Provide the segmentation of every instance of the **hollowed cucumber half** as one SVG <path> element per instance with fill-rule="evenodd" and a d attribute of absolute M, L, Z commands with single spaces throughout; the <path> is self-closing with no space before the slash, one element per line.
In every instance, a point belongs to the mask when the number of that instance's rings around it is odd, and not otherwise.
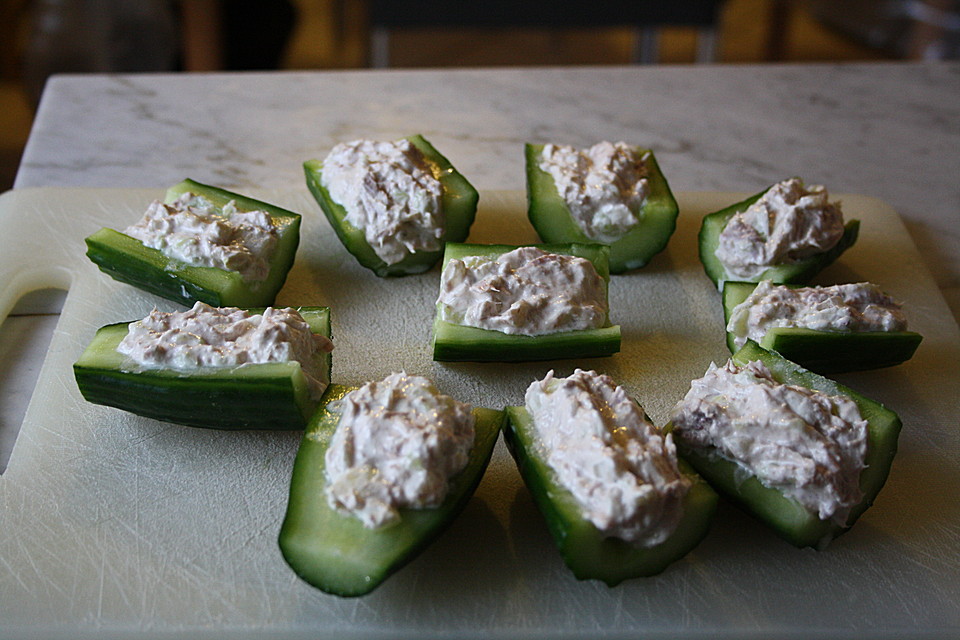
<path fill-rule="evenodd" d="M 272 305 L 292 266 L 299 243 L 300 215 L 273 205 L 222 189 L 202 184 L 188 179 L 168 189 L 164 199 L 165 203 L 170 204 L 183 194 L 189 192 L 202 196 L 220 209 L 232 200 L 240 211 L 262 210 L 268 213 L 279 234 L 279 241 L 269 261 L 269 274 L 263 281 L 246 281 L 239 273 L 215 267 L 193 266 L 165 255 L 159 250 L 148 247 L 138 240 L 113 229 L 103 228 L 85 239 L 88 257 L 105 273 L 117 280 L 162 297 L 190 306 L 198 300 L 214 306 L 256 307 Z"/>
<path fill-rule="evenodd" d="M 438 361 L 468 361 L 513 362 L 610 356 L 620 351 L 621 334 L 619 325 L 610 325 L 608 316 L 605 326 L 595 329 L 578 330 L 535 336 L 508 334 L 497 331 L 455 324 L 442 320 L 439 305 L 433 326 L 433 360 Z M 590 260 L 605 283 L 609 284 L 608 247 L 601 244 L 547 244 L 533 245 L 549 252 L 576 256 Z M 498 256 L 518 248 L 516 245 L 447 243 L 442 266 L 452 259 L 461 259 L 471 256 Z"/>
<path fill-rule="evenodd" d="M 911 358 L 922 340 L 921 334 L 908 331 L 887 332 L 883 331 L 857 332 L 826 331 L 792 327 L 773 327 L 768 330 L 759 342 L 760 347 L 779 353 L 787 359 L 817 373 L 836 373 L 881 368 L 899 364 Z M 748 298 L 758 283 L 728 281 L 723 284 L 722 294 L 725 322 L 728 323 L 735 307 Z M 728 347 L 732 353 L 737 351 L 734 333 L 727 331 L 726 336 Z"/>
<path fill-rule="evenodd" d="M 612 587 L 627 579 L 658 574 L 692 550 L 708 532 L 718 501 L 718 496 L 690 465 L 680 460 L 680 472 L 691 480 L 692 484 L 682 503 L 683 515 L 674 533 L 662 543 L 648 548 L 639 547 L 617 538 L 606 537 L 585 517 L 573 494 L 559 483 L 555 471 L 549 466 L 537 444 L 532 415 L 523 406 L 506 408 L 507 420 L 504 430 L 505 440 L 524 481 L 545 521 L 564 561 L 578 580 L 597 579 Z"/>
<path fill-rule="evenodd" d="M 675 436 L 678 452 L 712 485 L 769 526 L 780 536 L 795 546 L 823 549 L 835 538 L 849 529 L 874 501 L 887 479 L 896 451 L 902 423 L 896 413 L 845 386 L 807 370 L 775 353 L 764 349 L 751 340 L 731 358 L 740 366 L 758 359 L 769 369 L 778 382 L 806 387 L 831 395 L 845 395 L 855 402 L 861 415 L 868 423 L 866 465 L 860 475 L 860 487 L 864 497 L 851 511 L 845 525 L 819 519 L 818 515 L 777 489 L 764 486 L 756 476 L 746 476 L 742 467 L 718 454 L 713 448 L 699 449 L 688 446 L 681 437 Z"/>
<path fill-rule="evenodd" d="M 650 192 L 637 213 L 640 222 L 620 239 L 610 244 L 609 267 L 611 273 L 617 274 L 644 266 L 658 253 L 664 249 L 675 229 L 679 209 L 676 201 L 652 151 L 635 147 L 634 152 L 639 156 L 646 156 L 647 178 Z M 525 144 L 525 156 L 528 209 L 528 218 L 544 243 L 596 243 L 586 236 L 574 219 L 565 201 L 558 192 L 554 179 L 546 172 L 539 168 L 539 161 L 544 145 Z"/>
<path fill-rule="evenodd" d="M 750 280 L 756 282 L 769 279 L 775 283 L 789 283 L 806 284 L 818 273 L 834 261 L 845 251 L 856 242 L 859 232 L 859 220 L 850 220 L 845 223 L 843 235 L 831 249 L 795 262 L 778 265 L 769 268 Z M 730 279 L 724 266 L 714 253 L 719 245 L 720 234 L 734 215 L 745 210 L 761 198 L 768 188 L 754 195 L 719 211 L 707 215 L 703 218 L 698 236 L 699 258 L 707 275 L 719 289 L 723 282 Z"/>
<path fill-rule="evenodd" d="M 221 429 L 299 430 L 304 428 L 318 404 L 319 398 L 312 397 L 299 362 L 248 364 L 232 367 L 210 367 L 187 372 L 171 369 L 141 368 L 115 349 L 126 335 L 129 322 L 102 326 L 74 365 L 75 378 L 82 395 L 89 402 L 121 409 L 145 417 L 188 426 Z M 330 315 L 327 307 L 303 307 L 298 310 L 313 332 L 330 338 Z M 320 359 L 329 381 L 332 354 L 326 352 L 315 356 Z"/>
<path fill-rule="evenodd" d="M 427 271 L 436 264 L 443 254 L 443 249 L 435 251 L 420 251 L 412 253 L 399 262 L 389 265 L 382 260 L 366 240 L 364 230 L 354 226 L 346 220 L 347 212 L 341 204 L 334 201 L 322 181 L 323 161 L 316 159 L 305 161 L 303 166 L 307 185 L 344 247 L 365 267 L 382 277 L 410 275 Z M 443 191 L 441 202 L 445 223 L 443 242 L 461 242 L 467 239 L 470 228 L 475 218 L 479 194 L 466 178 L 455 169 L 451 163 L 422 136 L 416 135 L 406 138 L 420 150 L 432 166 L 435 177 L 440 181 Z"/>
<path fill-rule="evenodd" d="M 361 596 L 374 590 L 388 577 L 413 559 L 446 529 L 466 505 L 477 487 L 490 459 L 503 419 L 503 412 L 475 407 L 475 439 L 466 467 L 453 477 L 445 500 L 436 508 L 400 509 L 401 521 L 376 529 L 368 529 L 354 516 L 338 512 L 328 504 L 326 497 L 325 455 L 339 420 L 339 413 L 329 404 L 347 394 L 352 388 L 332 384 L 325 393 L 322 404 L 304 433 L 294 464 L 288 506 L 279 536 L 279 545 L 284 558 L 297 575 L 308 583 L 328 593 L 346 597 Z"/>

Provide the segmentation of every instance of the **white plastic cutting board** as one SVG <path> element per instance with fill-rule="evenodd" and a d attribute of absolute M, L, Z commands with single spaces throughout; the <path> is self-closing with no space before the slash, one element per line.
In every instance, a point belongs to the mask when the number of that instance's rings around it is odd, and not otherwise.
<path fill-rule="evenodd" d="M 325 595 L 300 581 L 284 563 L 276 545 L 298 433 L 208 431 L 163 424 L 83 402 L 70 367 L 99 325 L 143 317 L 154 305 L 171 311 L 177 306 L 110 280 L 85 259 L 83 238 L 102 226 L 122 227 L 137 217 L 160 190 L 36 189 L 10 192 L 0 198 L 0 315 L 30 289 L 57 285 L 70 291 L 9 465 L 0 478 L 0 636 L 49 637 L 215 636 L 344 638 L 511 637 L 728 637 L 953 636 L 960 634 L 960 338 L 954 321 L 895 212 L 883 203 L 864 196 L 843 196 L 845 215 L 862 219 L 861 240 L 820 277 L 819 283 L 871 280 L 905 302 L 911 325 L 926 336 L 914 360 L 896 368 L 841 376 L 842 381 L 898 411 L 905 423 L 891 476 L 876 504 L 851 531 L 823 552 L 794 549 L 731 505 L 723 504 L 707 540 L 659 577 L 631 581 L 611 590 L 600 583 L 575 581 L 563 565 L 502 443 L 474 499 L 445 536 L 367 598 L 347 600 Z M 402 369 L 434 378 L 440 388 L 465 401 L 495 407 L 521 402 L 524 387 L 554 366 L 564 376 L 576 365 L 604 370 L 629 389 L 659 424 L 709 362 L 726 358 L 719 298 L 696 259 L 696 236 L 701 216 L 739 199 L 744 194 L 680 193 L 681 217 L 668 249 L 643 270 L 614 278 L 611 288 L 612 319 L 623 329 L 623 351 L 615 357 L 588 361 L 510 365 L 432 363 L 429 342 L 439 272 L 383 281 L 364 269 L 342 248 L 305 190 L 251 193 L 304 214 L 301 250 L 278 303 L 330 305 L 334 316 L 334 380 L 355 384 Z M 485 192 L 471 242 L 535 242 L 526 218 L 523 193 Z"/>

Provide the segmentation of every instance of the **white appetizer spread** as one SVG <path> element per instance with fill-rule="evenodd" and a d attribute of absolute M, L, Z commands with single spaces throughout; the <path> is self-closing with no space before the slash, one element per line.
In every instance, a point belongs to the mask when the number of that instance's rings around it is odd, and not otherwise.
<path fill-rule="evenodd" d="M 715 255 L 725 268 L 730 280 L 755 278 L 768 268 L 779 265 L 793 263 L 813 255 L 825 252 L 835 246 L 844 233 L 843 217 L 838 203 L 829 203 L 827 190 L 821 186 L 812 186 L 807 190 L 799 178 L 791 178 L 772 186 L 763 196 L 747 209 L 732 216 L 721 233 Z"/>
<path fill-rule="evenodd" d="M 399 520 L 399 508 L 427 508 L 440 506 L 447 494 L 450 478 L 466 467 L 475 436 L 475 420 L 470 406 L 440 393 L 431 382 L 422 377 L 395 372 L 381 381 L 368 383 L 348 393 L 331 408 L 340 412 L 339 422 L 326 454 L 326 497 L 332 508 L 359 518 L 366 528 L 378 528 Z"/>
<path fill-rule="evenodd" d="M 187 372 L 209 367 L 233 367 L 250 364 L 299 361 L 314 399 L 321 395 L 329 382 L 327 368 L 318 356 L 333 349 L 333 344 L 327 337 L 314 333 L 296 310 L 268 308 L 260 315 L 236 308 L 217 308 L 197 301 L 189 311 L 166 313 L 155 309 L 145 318 L 130 324 L 127 333 L 116 350 L 127 356 L 137 365 L 148 368 L 170 368 Z"/>
<path fill-rule="evenodd" d="M 166 256 L 194 266 L 214 267 L 240 273 L 245 281 L 261 281 L 267 278 L 269 271 L 269 260 L 279 240 L 279 234 L 266 211 L 237 211 L 234 201 L 230 201 L 219 213 L 207 199 L 191 193 L 185 193 L 170 204 L 154 200 L 139 222 L 125 229 L 123 233 L 141 241 L 144 245 L 159 250 Z"/>
<path fill-rule="evenodd" d="M 735 335 L 735 344 L 739 348 L 749 339 L 759 343 L 770 328 L 791 327 L 840 332 L 906 331 L 907 322 L 900 305 L 876 286 L 870 283 L 845 284 L 822 287 L 792 288 L 765 280 L 760 282 L 749 296 L 732 310 L 726 330 Z"/>
<path fill-rule="evenodd" d="M 863 500 L 858 478 L 864 466 L 867 447 L 867 423 L 852 400 L 844 396 L 833 396 L 799 386 L 779 384 L 761 361 L 749 362 L 741 368 L 729 360 L 723 368 L 711 364 L 704 377 L 692 382 L 690 391 L 674 410 L 672 418 L 676 436 L 691 447 L 712 450 L 725 459 L 735 462 L 747 475 L 755 475 L 764 486 L 776 489 L 794 499 L 821 519 L 844 525 L 851 508 Z"/>
<path fill-rule="evenodd" d="M 624 143 L 600 142 L 582 151 L 566 145 L 545 144 L 537 166 L 552 177 L 560 197 L 564 200 L 576 223 L 587 237 L 600 243 L 609 244 L 619 239 L 639 223 L 640 209 L 649 192 L 645 155 L 639 158 L 632 148 Z"/>
<path fill-rule="evenodd" d="M 438 303 L 441 319 L 450 323 L 498 331 L 508 334 L 538 335 L 584 329 L 592 329 L 604 326 L 607 316 L 606 284 L 589 260 L 573 256 L 551 253 L 530 246 L 518 248 L 497 256 L 477 256 L 449 260 L 442 272 Z"/>
<path fill-rule="evenodd" d="M 363 140 L 337 144 L 324 160 L 321 181 L 333 200 L 345 209 L 347 222 L 364 232 L 366 241 L 386 264 L 395 264 L 414 252 L 440 250 L 445 231 L 445 221 L 442 203 L 443 187 L 435 175 L 433 166 L 416 146 L 406 139 L 390 142 Z"/>
<path fill-rule="evenodd" d="M 552 371 L 542 380 L 532 383 L 525 394 L 526 407 L 533 419 L 537 450 L 555 474 L 560 485 L 569 490 L 583 511 L 584 517 L 606 536 L 619 538 L 641 547 L 651 547 L 664 541 L 673 533 L 682 516 L 682 502 L 691 485 L 689 478 L 680 474 L 672 435 L 664 436 L 648 421 L 639 405 L 607 376 L 577 369 L 569 378 L 555 378 Z"/>

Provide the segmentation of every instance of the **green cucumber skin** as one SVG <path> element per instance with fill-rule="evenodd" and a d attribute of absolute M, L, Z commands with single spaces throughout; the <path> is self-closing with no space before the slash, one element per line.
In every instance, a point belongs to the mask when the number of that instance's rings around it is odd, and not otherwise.
<path fill-rule="evenodd" d="M 640 154 L 649 153 L 647 164 L 650 194 L 641 209 L 641 223 L 623 237 L 610 245 L 610 273 L 618 274 L 645 266 L 653 257 L 664 249 L 675 230 L 679 209 L 676 201 L 652 151 L 636 147 L 635 152 Z M 525 149 L 528 213 L 528 218 L 542 240 L 549 243 L 562 243 L 567 242 L 592 243 L 596 242 L 585 235 L 574 220 L 566 204 L 557 192 L 555 183 L 549 174 L 538 168 L 539 158 L 544 146 L 527 143 Z"/>
<path fill-rule="evenodd" d="M 920 334 L 908 331 L 890 332 L 837 332 L 785 327 L 770 329 L 758 343 L 767 350 L 774 351 L 809 370 L 823 374 L 868 370 L 898 365 L 911 359 L 923 338 Z M 756 283 L 727 281 L 723 285 L 722 294 L 725 322 L 728 323 L 734 308 L 745 300 L 756 287 Z M 727 344 L 732 354 L 737 350 L 733 332 L 727 332 Z"/>
<path fill-rule="evenodd" d="M 164 200 L 169 204 L 181 194 L 189 191 L 203 196 L 219 207 L 234 199 L 240 210 L 263 210 L 270 214 L 280 233 L 280 240 L 270 261 L 269 275 L 264 281 L 246 283 L 238 273 L 212 267 L 195 267 L 171 258 L 131 237 L 109 228 L 102 229 L 86 238 L 87 256 L 105 273 L 114 279 L 167 299 L 191 306 L 198 300 L 214 306 L 258 307 L 272 305 L 293 264 L 299 243 L 300 215 L 261 201 L 215 187 L 204 185 L 188 179 L 168 189 Z"/>
<path fill-rule="evenodd" d="M 683 503 L 684 514 L 675 532 L 665 542 L 650 548 L 639 548 L 616 538 L 605 537 L 594 525 L 580 515 L 580 509 L 571 493 L 557 483 L 554 473 L 538 453 L 533 441 L 532 418 L 524 407 L 507 407 L 504 439 L 523 479 L 545 521 L 562 558 L 578 580 L 597 579 L 612 587 L 628 579 L 656 575 L 689 553 L 708 533 L 718 502 L 718 495 L 691 467 L 681 460 L 681 472 L 692 479 L 693 483 Z"/>
<path fill-rule="evenodd" d="M 304 435 L 294 463 L 288 506 L 279 536 L 279 546 L 287 563 L 302 580 L 325 592 L 344 597 L 362 596 L 374 590 L 388 577 L 412 560 L 444 531 L 469 502 L 487 467 L 503 421 L 502 411 L 476 408 L 476 438 L 467 467 L 452 479 L 450 490 L 444 502 L 436 509 L 401 509 L 401 522 L 381 529 L 366 529 L 357 518 L 339 513 L 327 504 L 325 493 L 325 455 L 340 415 L 330 410 L 329 403 L 344 396 L 352 388 L 331 384 Z"/>
<path fill-rule="evenodd" d="M 89 402 L 119 409 L 145 417 L 171 423 L 194 427 L 231 430 L 249 429 L 272 430 L 302 430 L 317 406 L 317 401 L 310 398 L 305 379 L 298 363 L 278 363 L 247 365 L 235 368 L 203 370 L 187 373 L 166 369 L 125 369 L 125 357 L 116 352 L 116 346 L 127 333 L 127 322 L 103 326 L 73 367 L 75 379 L 83 397 Z M 315 332 L 330 337 L 330 311 L 324 307 L 304 307 L 299 310 Z M 331 355 L 323 354 L 328 376 L 331 369 Z"/>
<path fill-rule="evenodd" d="M 844 227 L 844 233 L 836 245 L 826 252 L 809 257 L 794 263 L 780 265 L 770 268 L 755 277 L 752 281 L 769 280 L 779 284 L 787 283 L 806 284 L 818 273 L 832 263 L 844 252 L 856 242 L 859 232 L 859 220 L 849 220 Z M 731 217 L 737 213 L 745 210 L 767 192 L 768 188 L 742 201 L 729 206 L 719 211 L 707 215 L 703 218 L 698 236 L 698 247 L 700 260 L 707 275 L 719 289 L 727 278 L 726 270 L 715 255 L 719 242 L 719 237 Z"/>
<path fill-rule="evenodd" d="M 446 323 L 436 317 L 433 328 L 434 341 L 433 360 L 440 362 L 528 362 L 546 360 L 571 359 L 612 356 L 620 351 L 621 345 L 620 326 L 613 326 L 590 330 L 576 331 L 538 336 L 510 335 L 495 331 Z"/>
<path fill-rule="evenodd" d="M 497 331 L 458 325 L 441 320 L 439 306 L 433 327 L 433 361 L 518 362 L 612 356 L 621 350 L 621 334 L 619 325 L 609 325 L 609 315 L 605 326 L 597 329 L 575 331 L 537 336 L 511 335 Z M 609 286 L 608 247 L 595 244 L 566 243 L 533 245 L 550 252 L 577 256 L 591 261 L 601 277 Z M 475 255 L 497 256 L 517 248 L 518 245 L 447 243 L 442 266 L 452 259 L 461 259 Z"/>
<path fill-rule="evenodd" d="M 689 447 L 679 435 L 675 436 L 678 452 L 712 485 L 769 526 L 784 539 L 795 546 L 824 549 L 832 539 L 846 532 L 875 500 L 886 481 L 896 453 L 902 423 L 896 413 L 845 386 L 805 369 L 775 353 L 764 349 L 751 340 L 732 357 L 739 366 L 755 360 L 761 360 L 780 382 L 807 387 L 833 395 L 846 395 L 856 403 L 863 418 L 868 421 L 868 439 L 865 469 L 861 472 L 860 486 L 865 498 L 851 511 L 845 527 L 822 519 L 776 489 L 764 487 L 755 476 L 745 478 L 736 463 L 724 459 L 711 450 L 699 451 Z"/>
<path fill-rule="evenodd" d="M 322 183 L 322 161 L 314 159 L 304 162 L 303 167 L 308 188 L 343 245 L 362 265 L 381 277 L 405 276 L 424 272 L 432 268 L 443 255 L 443 249 L 431 252 L 424 251 L 413 253 L 394 265 L 388 265 L 379 258 L 366 240 L 362 229 L 355 228 L 346 221 L 346 210 L 331 198 L 329 193 Z M 443 186 L 442 206 L 447 223 L 443 242 L 462 242 L 468 237 L 470 228 L 475 218 L 479 194 L 464 176 L 455 170 L 451 163 L 425 139 L 419 135 L 407 137 L 436 168 L 435 174 Z"/>

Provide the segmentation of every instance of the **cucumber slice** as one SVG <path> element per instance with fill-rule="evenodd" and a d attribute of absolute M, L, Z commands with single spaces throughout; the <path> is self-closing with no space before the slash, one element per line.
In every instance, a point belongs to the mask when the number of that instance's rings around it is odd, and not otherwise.
<path fill-rule="evenodd" d="M 317 411 L 304 434 L 294 464 L 288 506 L 279 536 L 279 545 L 286 562 L 306 582 L 328 593 L 346 597 L 360 596 L 372 591 L 390 575 L 409 562 L 441 534 L 466 505 L 480 481 L 490 459 L 503 419 L 502 411 L 474 408 L 476 438 L 466 467 L 452 479 L 448 495 L 440 507 L 425 509 L 401 509 L 401 521 L 379 529 L 366 529 L 358 518 L 340 513 L 329 506 L 325 494 L 325 455 L 340 416 L 329 408 L 330 402 L 342 398 L 352 388 L 331 384 L 324 396 L 321 409 Z"/>
<path fill-rule="evenodd" d="M 234 367 L 212 367 L 186 372 L 169 369 L 147 369 L 132 365 L 116 348 L 127 333 L 128 322 L 102 327 L 74 365 L 75 378 L 82 395 L 88 402 L 113 407 L 142 416 L 172 423 L 203 428 L 292 430 L 303 429 L 318 403 L 310 394 L 306 379 L 298 362 L 251 364 Z M 330 315 L 327 307 L 303 307 L 298 310 L 314 333 L 330 337 Z M 328 379 L 331 366 L 331 354 L 324 353 L 316 357 L 323 358 Z"/>
<path fill-rule="evenodd" d="M 646 265 L 653 256 L 664 249 L 675 229 L 679 209 L 676 201 L 661 171 L 652 151 L 635 147 L 635 153 L 648 154 L 647 167 L 650 192 L 639 211 L 640 223 L 618 240 L 610 245 L 609 267 L 611 273 L 617 274 Z M 543 146 L 527 143 L 525 147 L 528 211 L 528 217 L 542 241 L 550 243 L 597 243 L 584 234 L 572 216 L 568 207 L 558 192 L 553 178 L 538 166 Z"/>
<path fill-rule="evenodd" d="M 792 283 L 805 284 L 832 262 L 857 241 L 859 230 L 859 220 L 849 220 L 844 227 L 844 233 L 835 246 L 823 253 L 815 255 L 793 263 L 777 265 L 762 272 L 750 281 L 771 280 L 775 283 Z M 757 194 L 714 213 L 709 214 L 703 218 L 698 237 L 699 257 L 707 276 L 720 288 L 723 282 L 728 279 L 726 269 L 716 256 L 715 252 L 719 244 L 719 236 L 731 218 L 737 213 L 745 210 L 760 198 L 769 189 L 765 189 Z"/>
<path fill-rule="evenodd" d="M 164 201 L 169 204 L 183 193 L 190 192 L 203 196 L 220 209 L 232 199 L 240 211 L 263 210 L 269 214 L 279 233 L 279 241 L 269 261 L 269 274 L 265 280 L 246 282 L 239 273 L 214 267 L 195 267 L 164 255 L 161 251 L 146 246 L 138 240 L 112 229 L 104 228 L 86 238 L 87 256 L 105 273 L 115 279 L 159 296 L 190 306 L 198 300 L 214 306 L 258 307 L 272 305 L 285 280 L 294 260 L 299 241 L 300 215 L 273 205 L 188 179 L 168 189 Z"/>
<path fill-rule="evenodd" d="M 873 502 L 887 479 L 896 451 L 902 423 L 897 414 L 845 386 L 809 371 L 775 353 L 765 350 L 751 340 L 733 356 L 734 362 L 741 366 L 751 361 L 760 360 L 767 366 L 779 382 L 807 387 L 832 395 L 845 395 L 855 402 L 863 418 L 868 421 L 867 463 L 860 476 L 860 487 L 865 497 L 852 510 L 844 527 L 821 519 L 798 502 L 775 489 L 764 486 L 755 476 L 744 477 L 744 471 L 739 465 L 722 457 L 713 450 L 698 450 L 687 446 L 682 437 L 676 437 L 677 451 L 710 483 L 769 526 L 784 539 L 798 547 L 825 548 L 831 540 L 848 530 Z"/>
<path fill-rule="evenodd" d="M 761 347 L 777 352 L 785 358 L 817 373 L 836 373 L 872 369 L 897 365 L 910 359 L 923 339 L 920 334 L 908 331 L 886 332 L 882 331 L 856 332 L 824 331 L 801 328 L 775 327 L 768 330 L 759 343 Z M 725 322 L 728 323 L 734 308 L 745 300 L 755 290 L 756 283 L 727 281 L 723 285 L 722 294 Z M 731 332 L 727 332 L 727 345 L 731 352 L 736 352 L 735 335 Z"/>
<path fill-rule="evenodd" d="M 498 331 L 454 324 L 441 320 L 439 305 L 433 326 L 433 360 L 440 361 L 513 362 L 609 356 L 619 352 L 621 343 L 620 326 L 609 324 L 609 313 L 605 327 L 534 336 L 506 334 Z M 609 284 L 608 247 L 594 244 L 540 244 L 536 246 L 548 252 L 577 256 L 591 261 L 604 282 Z M 498 256 L 517 248 L 517 245 L 447 243 L 443 261 L 443 268 L 450 259 L 462 259 L 469 256 Z"/>
<path fill-rule="evenodd" d="M 444 250 L 415 252 L 394 265 L 388 265 L 380 259 L 366 240 L 363 229 L 355 227 L 346 221 L 347 212 L 340 204 L 334 201 L 322 183 L 323 162 L 315 159 L 303 162 L 307 186 L 322 209 L 328 221 L 347 250 L 354 255 L 360 264 L 382 277 L 410 275 L 427 271 L 441 258 Z M 475 217 L 479 195 L 476 189 L 453 167 L 451 163 L 419 134 L 406 138 L 421 151 L 434 167 L 434 174 L 440 182 L 443 188 L 441 204 L 445 218 L 444 242 L 461 242 L 466 240 Z"/>
<path fill-rule="evenodd" d="M 611 356 L 620 351 L 621 341 L 620 326 L 615 326 L 539 336 L 510 335 L 499 332 L 447 323 L 436 317 L 433 326 L 434 345 L 433 360 L 440 362 L 470 361 L 475 362 L 524 362 L 545 360 Z"/>
<path fill-rule="evenodd" d="M 718 502 L 718 494 L 686 463 L 680 460 L 680 471 L 694 482 L 682 504 L 683 516 L 674 533 L 661 544 L 648 548 L 637 547 L 617 538 L 605 537 L 590 521 L 585 518 L 574 496 L 557 481 L 556 474 L 542 456 L 536 443 L 532 416 L 524 407 L 506 407 L 507 420 L 504 429 L 504 438 L 527 487 L 531 493 L 565 562 L 578 580 L 597 579 L 612 587 L 627 579 L 661 573 L 667 566 L 683 557 L 699 543 L 707 533 Z"/>

